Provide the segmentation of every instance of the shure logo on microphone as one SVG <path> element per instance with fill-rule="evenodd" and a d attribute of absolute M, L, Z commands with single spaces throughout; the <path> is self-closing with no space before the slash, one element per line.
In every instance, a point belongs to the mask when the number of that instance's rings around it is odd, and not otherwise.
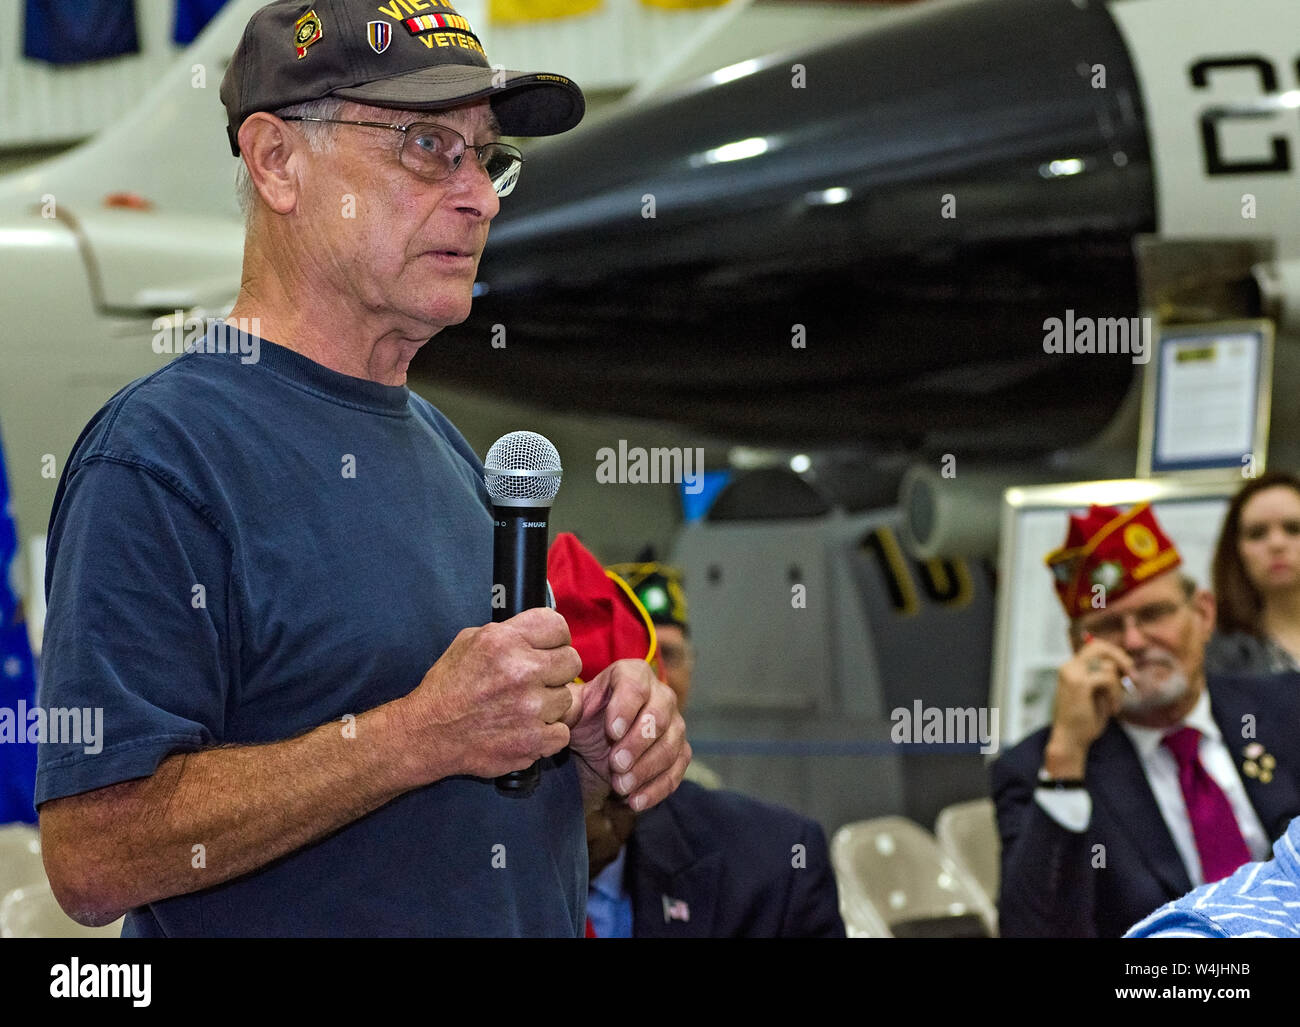
<path fill-rule="evenodd" d="M 522 527 L 527 528 L 540 528 L 544 529 L 548 528 L 548 521 L 522 521 Z"/>
<path fill-rule="evenodd" d="M 702 448 L 690 449 L 657 447 L 648 449 L 641 447 L 628 448 L 627 440 L 619 440 L 617 451 L 611 447 L 603 447 L 597 451 L 596 479 L 598 483 L 649 484 L 682 483 L 685 493 L 695 495 L 703 491 L 704 453 Z"/>

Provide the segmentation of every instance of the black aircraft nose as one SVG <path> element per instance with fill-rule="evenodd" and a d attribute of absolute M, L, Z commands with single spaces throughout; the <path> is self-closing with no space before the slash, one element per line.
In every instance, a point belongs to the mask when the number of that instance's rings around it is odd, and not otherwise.
<path fill-rule="evenodd" d="M 471 320 L 428 347 L 421 358 L 440 379 L 506 393 L 515 381 L 534 382 L 537 402 L 671 419 L 732 436 L 803 442 L 860 441 L 919 446 L 986 437 L 999 451 L 1033 454 L 1077 443 L 1107 423 L 1132 379 L 1135 364 L 1125 355 L 1060 355 L 1044 351 L 1045 321 L 1067 315 L 1126 318 L 1139 314 L 1132 237 L 1156 227 L 1150 159 L 1139 91 L 1124 43 L 1104 6 L 1060 0 L 990 0 L 916 10 L 826 48 L 763 59 L 539 148 L 492 228 Z M 510 375 L 485 357 L 495 324 L 507 326 Z"/>

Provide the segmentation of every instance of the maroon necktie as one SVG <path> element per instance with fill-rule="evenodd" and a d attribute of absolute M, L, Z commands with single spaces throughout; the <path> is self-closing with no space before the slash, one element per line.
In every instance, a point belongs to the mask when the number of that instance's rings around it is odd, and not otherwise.
<path fill-rule="evenodd" d="M 1179 779 L 1201 863 L 1205 882 L 1210 883 L 1226 877 L 1251 858 L 1227 796 L 1202 765 L 1198 755 L 1200 731 L 1188 725 L 1165 736 L 1161 741 L 1173 754 L 1178 764 Z"/>

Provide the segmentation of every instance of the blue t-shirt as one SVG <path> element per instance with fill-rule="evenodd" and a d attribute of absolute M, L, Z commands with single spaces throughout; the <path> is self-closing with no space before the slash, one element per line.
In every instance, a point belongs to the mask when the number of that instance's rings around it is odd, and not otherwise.
<path fill-rule="evenodd" d="M 462 628 L 491 621 L 492 523 L 478 459 L 444 416 L 412 391 L 338 374 L 286 348 L 231 332 L 225 353 L 212 340 L 119 392 L 91 421 L 72 451 L 54 504 L 47 550 L 48 607 L 39 696 L 44 707 L 103 708 L 98 745 L 40 745 L 36 803 L 152 774 L 166 755 L 224 744 L 255 745 L 283 740 L 408 694 Z M 501 796 L 492 782 L 460 775 L 409 792 L 325 838 L 228 883 L 151 904 L 128 913 L 123 935 L 288 936 L 354 935 L 582 936 L 588 868 L 576 763 L 564 753 L 543 763 L 542 784 L 527 800 Z"/>

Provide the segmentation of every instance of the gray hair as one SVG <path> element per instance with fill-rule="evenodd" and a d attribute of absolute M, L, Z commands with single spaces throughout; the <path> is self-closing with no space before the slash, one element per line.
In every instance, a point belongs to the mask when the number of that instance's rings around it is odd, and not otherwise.
<path fill-rule="evenodd" d="M 320 118 L 335 118 L 341 113 L 346 101 L 335 97 L 327 97 L 283 108 L 274 112 L 277 117 L 294 116 Z M 256 208 L 257 194 L 246 164 L 241 156 L 236 170 L 235 189 L 240 210 L 244 218 L 246 227 L 250 225 L 253 213 Z M 330 153 L 333 146 L 333 135 L 328 130 L 333 126 L 312 122 L 298 122 L 299 127 L 313 153 Z"/>

